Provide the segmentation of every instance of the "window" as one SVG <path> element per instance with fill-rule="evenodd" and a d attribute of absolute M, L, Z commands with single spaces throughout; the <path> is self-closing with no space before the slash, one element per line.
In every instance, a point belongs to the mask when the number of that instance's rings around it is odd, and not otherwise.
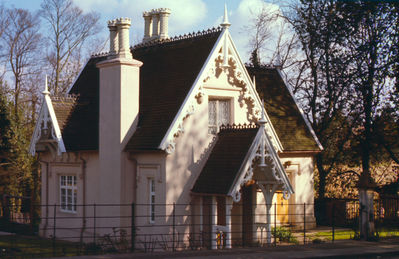
<path fill-rule="evenodd" d="M 150 178 L 149 181 L 149 203 L 150 207 L 149 214 L 150 217 L 149 218 L 150 223 L 154 223 L 155 221 L 155 180 L 152 178 Z"/>
<path fill-rule="evenodd" d="M 230 124 L 230 101 L 228 100 L 214 100 L 210 99 L 208 103 L 208 133 L 215 134 L 218 132 L 220 126 Z"/>
<path fill-rule="evenodd" d="M 68 175 L 61 175 L 60 178 L 60 197 L 61 211 L 68 212 L 76 212 L 77 196 L 77 178 L 76 176 Z"/>

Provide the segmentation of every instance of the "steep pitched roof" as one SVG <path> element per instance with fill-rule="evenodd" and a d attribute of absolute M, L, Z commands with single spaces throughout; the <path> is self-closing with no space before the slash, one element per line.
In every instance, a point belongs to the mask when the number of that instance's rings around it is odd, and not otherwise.
<path fill-rule="evenodd" d="M 195 80 L 217 40 L 221 32 L 220 29 L 203 34 L 158 44 L 139 46 L 133 49 L 133 57 L 138 60 L 142 61 L 143 65 L 140 69 L 140 94 L 139 123 L 137 129 L 126 146 L 125 150 L 151 150 L 158 149 L 161 142 L 179 109 L 192 86 Z"/>
<path fill-rule="evenodd" d="M 315 139 L 301 114 L 300 111 L 278 71 L 274 68 L 260 67 L 262 68 L 246 67 L 251 76 L 255 76 L 257 92 L 263 96 L 266 110 L 281 142 L 285 151 L 320 151 L 320 147 Z"/>
<path fill-rule="evenodd" d="M 164 42 L 140 45 L 132 50 L 134 58 L 144 63 L 140 70 L 140 89 L 139 126 L 126 146 L 126 150 L 153 150 L 157 149 L 168 128 L 206 60 L 221 31 L 217 30 L 210 30 L 199 34 L 176 38 Z M 106 56 L 94 56 L 87 63 L 68 93 L 79 96 L 74 101 L 63 98 L 53 98 L 56 116 L 62 126 L 60 126 L 66 149 L 70 151 L 81 150 L 98 150 L 99 118 L 99 70 L 95 65 L 106 59 Z"/>
<path fill-rule="evenodd" d="M 71 114 L 75 108 L 77 101 L 77 97 L 73 96 L 64 96 L 60 97 L 50 96 L 53 105 L 54 111 L 56 115 L 59 126 L 62 132 L 66 125 L 68 124 L 69 118 Z"/>
<path fill-rule="evenodd" d="M 259 130 L 259 127 L 254 127 L 250 128 L 234 129 L 230 128 L 224 129 L 222 128 L 217 137 L 216 143 L 206 163 L 191 192 L 206 194 L 216 194 L 227 195 L 232 185 L 240 172 L 240 168 Z"/>
<path fill-rule="evenodd" d="M 72 87 L 69 93 L 77 95 L 77 97 L 73 104 L 62 99 L 58 100 L 53 97 L 53 102 L 56 114 L 59 121 L 65 146 L 68 151 L 83 150 L 98 150 L 99 119 L 99 71 L 95 64 L 106 59 L 105 55 L 104 56 L 93 57 L 89 60 Z"/>

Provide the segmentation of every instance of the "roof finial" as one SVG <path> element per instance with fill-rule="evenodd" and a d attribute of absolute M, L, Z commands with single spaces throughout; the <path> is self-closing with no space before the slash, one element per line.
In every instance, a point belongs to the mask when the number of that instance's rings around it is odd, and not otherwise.
<path fill-rule="evenodd" d="M 222 23 L 220 24 L 221 26 L 222 27 L 226 29 L 228 29 L 228 26 L 229 28 L 231 24 L 229 23 L 228 18 L 227 6 L 225 2 L 224 14 L 224 18 Z"/>
<path fill-rule="evenodd" d="M 264 105 L 264 101 L 262 98 L 262 105 L 261 109 L 262 109 L 261 118 L 258 122 L 262 128 L 263 127 L 264 127 L 267 122 L 265 118 L 265 114 L 264 110 L 265 111 Z"/>
<path fill-rule="evenodd" d="M 45 90 L 41 93 L 44 95 L 49 95 L 50 93 L 48 89 L 48 84 L 47 75 L 46 73 L 45 80 Z"/>

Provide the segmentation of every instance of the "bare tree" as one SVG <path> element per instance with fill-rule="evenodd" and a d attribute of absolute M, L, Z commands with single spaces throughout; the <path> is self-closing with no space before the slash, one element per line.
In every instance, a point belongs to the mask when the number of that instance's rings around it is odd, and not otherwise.
<path fill-rule="evenodd" d="M 266 47 L 266 41 L 271 38 L 272 32 L 271 25 L 276 19 L 276 14 L 268 12 L 268 11 L 263 5 L 262 8 L 258 14 L 254 16 L 254 11 L 250 10 L 251 15 L 252 19 L 249 25 L 244 26 L 244 32 L 250 32 L 249 46 L 251 51 L 251 55 L 250 59 L 251 63 L 255 66 L 260 66 L 260 52 L 264 51 Z"/>
<path fill-rule="evenodd" d="M 84 14 L 82 10 L 74 5 L 72 0 L 44 0 L 41 6 L 42 10 L 41 14 L 49 26 L 51 32 L 48 38 L 50 45 L 50 52 L 46 54 L 48 61 L 53 71 L 53 78 L 51 87 L 55 94 L 66 91 L 68 84 L 76 74 L 80 67 L 80 51 L 85 42 L 91 37 L 99 32 L 98 23 L 99 15 L 93 12 Z"/>
<path fill-rule="evenodd" d="M 344 115 L 348 84 L 349 79 L 345 69 L 349 66 L 342 61 L 345 54 L 339 46 L 345 42 L 344 34 L 348 31 L 344 23 L 337 23 L 335 17 L 335 6 L 330 1 L 303 1 L 302 5 L 293 8 L 294 12 L 283 14 L 280 10 L 272 12 L 264 7 L 248 29 L 253 35 L 251 39 L 252 54 L 251 63 L 255 66 L 261 63 L 273 65 L 281 70 L 285 80 L 291 88 L 302 106 L 308 119 L 311 123 L 325 150 L 316 157 L 318 170 L 320 174 L 319 197 L 323 198 L 325 193 L 325 179 L 338 161 L 342 159 L 343 145 L 351 134 L 351 129 Z M 262 63 L 260 57 L 264 59 Z"/>
<path fill-rule="evenodd" d="M 2 34 L 1 38 L 4 45 L 4 51 L 7 61 L 9 70 L 11 71 L 14 81 L 14 89 L 12 90 L 14 105 L 14 112 L 15 118 L 18 122 L 19 116 L 19 103 L 20 97 L 23 91 L 24 83 L 24 79 L 29 76 L 38 72 L 38 65 L 40 62 L 39 54 L 40 50 L 41 35 L 39 33 L 39 20 L 37 15 L 33 15 L 29 11 L 22 9 L 7 9 L 4 16 L 8 23 Z"/>
<path fill-rule="evenodd" d="M 263 64 L 279 67 L 286 82 L 291 86 L 293 90 L 297 89 L 296 85 L 299 81 L 296 77 L 302 73 L 299 72 L 303 67 L 303 63 L 301 49 L 298 38 L 293 28 L 285 16 L 283 15 L 282 10 L 272 6 L 264 6 L 257 12 L 250 10 L 252 18 L 250 24 L 244 27 L 245 33 L 249 34 L 250 61 L 250 64 L 256 67 Z"/>
<path fill-rule="evenodd" d="M 371 164 L 372 153 L 374 153 L 375 141 L 373 127 L 379 114 L 379 110 L 385 103 L 385 98 L 383 93 L 390 88 L 393 88 L 393 82 L 389 80 L 393 67 L 396 62 L 397 48 L 397 43 L 392 40 L 397 37 L 395 28 L 399 21 L 399 16 L 395 10 L 399 4 L 394 3 L 360 1 L 344 4 L 345 11 L 351 15 L 349 20 L 353 27 L 353 31 L 347 41 L 347 46 L 351 63 L 351 68 L 352 78 L 351 87 L 356 105 L 351 113 L 358 114 L 357 126 L 359 125 L 360 133 L 358 139 L 361 149 L 359 154 L 362 170 L 359 181 L 359 202 L 361 207 L 360 224 L 360 235 L 366 239 L 374 237 L 373 204 L 373 190 L 375 187 L 375 180 L 371 176 L 372 169 Z M 383 142 L 385 138 L 381 137 L 378 141 Z"/>

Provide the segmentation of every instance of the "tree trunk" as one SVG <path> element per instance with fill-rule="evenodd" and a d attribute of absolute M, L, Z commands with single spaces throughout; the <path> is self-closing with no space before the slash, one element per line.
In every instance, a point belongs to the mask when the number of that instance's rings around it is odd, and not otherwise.
<path fill-rule="evenodd" d="M 373 190 L 367 190 L 366 188 L 362 188 L 360 189 L 359 190 L 359 222 L 360 238 L 363 240 L 368 240 L 374 237 L 374 231 L 375 233 L 374 225 L 374 221 L 373 198 Z"/>
<path fill-rule="evenodd" d="M 316 157 L 316 161 L 317 167 L 319 174 L 319 178 L 318 195 L 318 199 L 324 199 L 325 197 L 325 193 L 326 179 L 327 173 L 324 169 L 323 164 L 323 159 L 322 154 L 318 154 Z"/>

